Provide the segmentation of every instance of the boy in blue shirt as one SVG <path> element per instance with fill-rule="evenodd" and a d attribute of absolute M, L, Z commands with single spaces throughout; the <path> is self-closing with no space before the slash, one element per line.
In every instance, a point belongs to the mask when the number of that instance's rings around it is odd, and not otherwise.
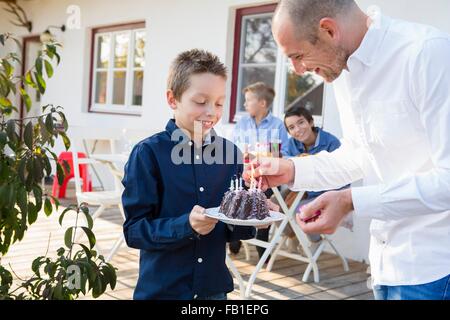
<path fill-rule="evenodd" d="M 232 278 L 225 264 L 225 241 L 253 238 L 256 232 L 253 227 L 232 227 L 204 215 L 205 209 L 219 206 L 224 194 L 230 186 L 230 180 L 242 172 L 242 156 L 236 146 L 216 134 L 213 128 L 221 118 L 226 86 L 226 69 L 216 56 L 204 51 L 192 50 L 180 54 L 172 64 L 168 81 L 167 100 L 176 117 L 167 123 L 166 130 L 144 140 L 134 147 L 126 166 L 123 182 L 125 189 L 122 197 L 126 218 L 124 225 L 124 236 L 129 247 L 140 249 L 140 264 L 139 277 L 133 299 L 226 299 L 226 294 L 234 290 Z"/>
<path fill-rule="evenodd" d="M 341 144 L 338 138 L 331 134 L 315 126 L 313 117 L 307 109 L 301 106 L 295 106 L 286 112 L 284 121 L 286 128 L 291 136 L 287 146 L 288 151 L 284 154 L 286 158 L 293 157 L 311 155 L 317 154 L 323 151 L 332 152 L 339 148 Z M 299 205 L 300 207 L 310 202 L 325 192 L 317 192 L 307 191 Z M 282 194 L 284 195 L 288 206 L 290 206 L 296 193 L 285 190 Z M 308 236 L 313 245 L 322 239 L 319 234 L 310 234 Z M 286 227 L 286 233 L 290 236 L 294 236 L 293 231 Z M 286 192 L 291 193 L 286 195 Z"/>
<path fill-rule="evenodd" d="M 270 110 L 275 96 L 275 90 L 262 82 L 257 82 L 245 88 L 243 91 L 245 95 L 245 109 L 248 114 L 242 117 L 233 130 L 233 143 L 244 145 L 245 144 L 255 146 L 257 143 L 262 144 L 267 144 L 273 142 L 281 143 L 281 152 L 283 156 L 288 151 L 288 135 L 282 120 L 272 115 Z"/>

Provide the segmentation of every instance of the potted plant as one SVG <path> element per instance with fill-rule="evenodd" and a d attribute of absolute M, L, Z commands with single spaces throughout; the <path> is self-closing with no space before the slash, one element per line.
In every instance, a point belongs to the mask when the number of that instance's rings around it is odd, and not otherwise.
<path fill-rule="evenodd" d="M 93 223 L 87 205 L 70 206 L 62 212 L 59 221 L 61 225 L 65 216 L 69 214 L 76 214 L 76 223 L 65 230 L 65 247 L 57 250 L 57 257 L 53 259 L 46 256 L 38 257 L 32 263 L 33 276 L 13 288 L 13 278 L 10 271 L 1 266 L 1 257 L 6 255 L 12 244 L 23 239 L 29 226 L 37 220 L 39 213 L 43 212 L 48 216 L 58 209 L 59 203 L 57 199 L 46 193 L 42 186 L 44 175 L 50 175 L 52 170 L 51 161 L 55 163 L 60 185 L 69 166 L 59 164 L 56 154 L 52 150 L 55 144 L 56 139 L 61 138 L 67 151 L 71 145 L 66 133 L 69 126 L 61 106 L 46 105 L 42 109 L 42 114 L 35 117 L 15 119 L 12 114 L 19 111 L 14 102 L 17 96 L 22 99 L 27 111 L 31 109 L 30 89 L 44 94 L 46 90 L 46 79 L 51 78 L 54 72 L 54 66 L 60 63 L 57 43 L 45 43 L 32 68 L 22 76 L 15 75 L 15 64 L 21 61 L 15 52 L 7 52 L 0 60 L 0 299 L 76 299 L 80 294 L 84 295 L 91 291 L 94 299 L 104 293 L 108 285 L 114 290 L 116 282 L 116 269 L 94 250 L 95 236 L 92 231 Z M 0 46 L 5 47 L 6 42 L 15 41 L 20 48 L 20 42 L 9 34 L 0 34 Z M 77 232 L 86 233 L 88 243 L 75 242 Z M 78 218 L 81 214 L 87 220 L 87 226 L 80 226 Z"/>

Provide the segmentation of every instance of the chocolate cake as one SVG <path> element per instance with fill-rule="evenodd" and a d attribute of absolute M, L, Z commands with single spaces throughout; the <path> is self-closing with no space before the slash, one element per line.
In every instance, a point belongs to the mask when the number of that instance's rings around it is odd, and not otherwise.
<path fill-rule="evenodd" d="M 248 190 L 245 190 L 241 188 L 236 189 L 230 188 L 230 190 L 225 194 L 221 204 L 219 212 L 230 218 L 244 220 L 255 219 L 262 220 L 270 216 L 269 209 L 266 202 L 267 198 L 261 190 L 256 188 Z"/>

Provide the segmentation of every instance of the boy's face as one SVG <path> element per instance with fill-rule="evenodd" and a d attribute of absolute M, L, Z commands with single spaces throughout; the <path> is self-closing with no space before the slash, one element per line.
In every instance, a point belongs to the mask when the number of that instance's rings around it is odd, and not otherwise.
<path fill-rule="evenodd" d="M 313 128 L 314 124 L 313 122 L 309 123 L 303 116 L 293 116 L 285 118 L 285 123 L 289 134 L 295 139 L 303 143 L 309 140 L 314 134 Z"/>
<path fill-rule="evenodd" d="M 256 116 L 264 113 L 267 112 L 266 107 L 266 102 L 263 100 L 259 100 L 257 96 L 253 93 L 249 91 L 248 90 L 245 94 L 245 101 L 244 105 L 245 109 L 249 114 L 252 118 Z"/>
<path fill-rule="evenodd" d="M 180 101 L 176 100 L 171 89 L 167 93 L 167 99 L 170 106 L 174 111 L 176 124 L 179 128 L 187 130 L 191 136 L 193 138 L 199 135 L 206 136 L 210 131 L 220 120 L 222 116 L 224 100 L 225 100 L 226 81 L 223 77 L 207 73 L 203 73 L 190 76 L 190 86 L 182 95 Z"/>

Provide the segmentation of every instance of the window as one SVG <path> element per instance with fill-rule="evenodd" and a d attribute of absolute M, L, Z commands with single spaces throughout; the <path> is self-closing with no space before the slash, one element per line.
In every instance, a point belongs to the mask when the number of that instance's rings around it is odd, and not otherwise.
<path fill-rule="evenodd" d="M 145 57 L 146 34 L 144 22 L 93 29 L 92 37 L 92 57 L 89 111 L 96 112 L 140 115 L 142 111 L 143 83 L 144 79 Z"/>
<path fill-rule="evenodd" d="M 233 67 L 232 92 L 230 110 L 230 122 L 235 122 L 245 113 L 243 88 L 255 82 L 262 81 L 274 88 L 277 94 L 272 108 L 274 115 L 282 118 L 286 110 L 291 107 L 299 104 L 304 106 L 310 110 L 316 119 L 317 125 L 321 125 L 322 117 L 324 86 L 322 78 L 310 73 L 298 77 L 292 69 L 288 60 L 277 46 L 271 32 L 271 23 L 276 4 L 248 8 L 238 9 L 236 13 L 235 36 Z"/>

